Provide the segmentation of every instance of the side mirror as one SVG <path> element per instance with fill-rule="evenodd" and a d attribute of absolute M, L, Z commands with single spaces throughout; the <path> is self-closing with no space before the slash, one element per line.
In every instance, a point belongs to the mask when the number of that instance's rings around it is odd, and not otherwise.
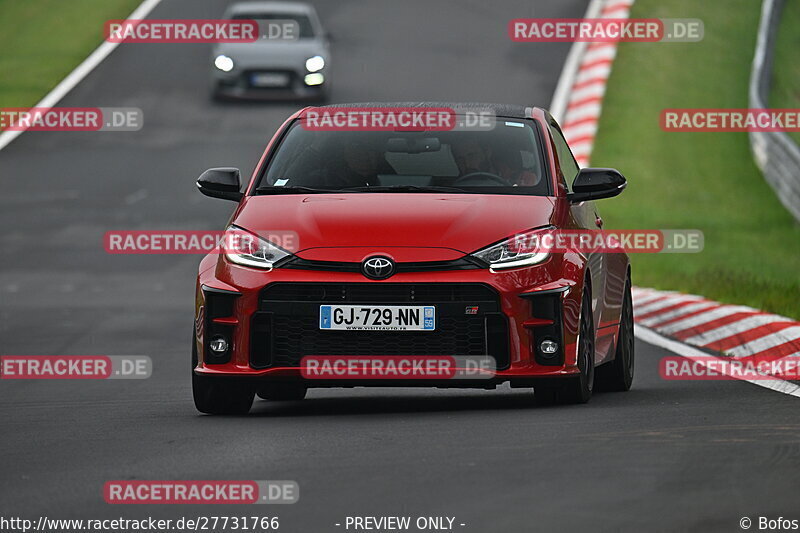
<path fill-rule="evenodd" d="M 617 170 L 608 168 L 585 168 L 580 170 L 572 185 L 572 192 L 567 195 L 568 200 L 572 203 L 577 203 L 589 200 L 593 200 L 613 197 L 618 195 L 625 189 L 627 182 L 623 175 Z"/>
<path fill-rule="evenodd" d="M 197 181 L 197 186 L 202 194 L 207 196 L 217 198 L 236 201 L 240 201 L 244 195 L 240 190 L 240 173 L 239 169 L 226 167 L 224 168 L 214 168 L 206 170 Z"/>

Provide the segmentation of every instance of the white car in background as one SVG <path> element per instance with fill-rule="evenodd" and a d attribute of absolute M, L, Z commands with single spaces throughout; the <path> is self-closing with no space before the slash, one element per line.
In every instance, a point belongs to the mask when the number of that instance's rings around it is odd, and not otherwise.
<path fill-rule="evenodd" d="M 212 56 L 213 96 L 218 99 L 230 98 L 326 101 L 329 94 L 330 82 L 330 55 L 328 37 L 313 6 L 303 3 L 287 2 L 255 1 L 232 4 L 226 11 L 223 18 L 227 20 L 256 20 L 259 25 L 259 40 L 248 43 L 219 43 L 214 46 Z"/>

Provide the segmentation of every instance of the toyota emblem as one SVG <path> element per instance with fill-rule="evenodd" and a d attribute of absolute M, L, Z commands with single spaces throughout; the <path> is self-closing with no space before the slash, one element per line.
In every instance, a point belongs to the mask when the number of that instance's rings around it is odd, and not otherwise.
<path fill-rule="evenodd" d="M 381 256 L 375 256 L 366 259 L 363 261 L 361 270 L 364 276 L 371 279 L 387 279 L 395 273 L 396 267 L 394 261 L 387 257 Z"/>

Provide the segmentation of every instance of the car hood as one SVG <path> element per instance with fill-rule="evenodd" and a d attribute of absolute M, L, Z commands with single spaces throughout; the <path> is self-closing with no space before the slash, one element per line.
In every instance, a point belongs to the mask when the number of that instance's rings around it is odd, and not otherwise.
<path fill-rule="evenodd" d="M 402 193 L 365 193 L 361 194 L 266 195 L 246 197 L 233 223 L 257 234 L 292 234 L 296 240 L 295 253 L 307 259 L 357 261 L 369 253 L 387 252 L 398 260 L 403 260 L 395 251 L 417 249 L 416 257 L 420 257 L 419 249 L 426 249 L 422 260 L 449 260 L 478 250 L 515 233 L 552 223 L 554 201 L 548 197 L 504 195 Z"/>
<path fill-rule="evenodd" d="M 328 62 L 329 58 L 326 49 L 319 40 L 303 40 L 285 42 L 267 41 L 259 41 L 252 43 L 225 43 L 216 45 L 213 50 L 212 56 L 223 54 L 232 58 L 236 69 L 263 68 L 295 68 L 299 65 L 303 67 L 307 58 L 317 55 L 322 55 Z"/>

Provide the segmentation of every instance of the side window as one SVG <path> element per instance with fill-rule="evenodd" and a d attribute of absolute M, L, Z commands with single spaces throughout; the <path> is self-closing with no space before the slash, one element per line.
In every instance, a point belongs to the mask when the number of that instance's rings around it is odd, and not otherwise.
<path fill-rule="evenodd" d="M 572 182 L 579 172 L 580 168 L 575 160 L 567 143 L 557 124 L 553 120 L 550 124 L 550 129 L 555 145 L 557 155 L 562 173 L 568 188 L 571 187 Z"/>

